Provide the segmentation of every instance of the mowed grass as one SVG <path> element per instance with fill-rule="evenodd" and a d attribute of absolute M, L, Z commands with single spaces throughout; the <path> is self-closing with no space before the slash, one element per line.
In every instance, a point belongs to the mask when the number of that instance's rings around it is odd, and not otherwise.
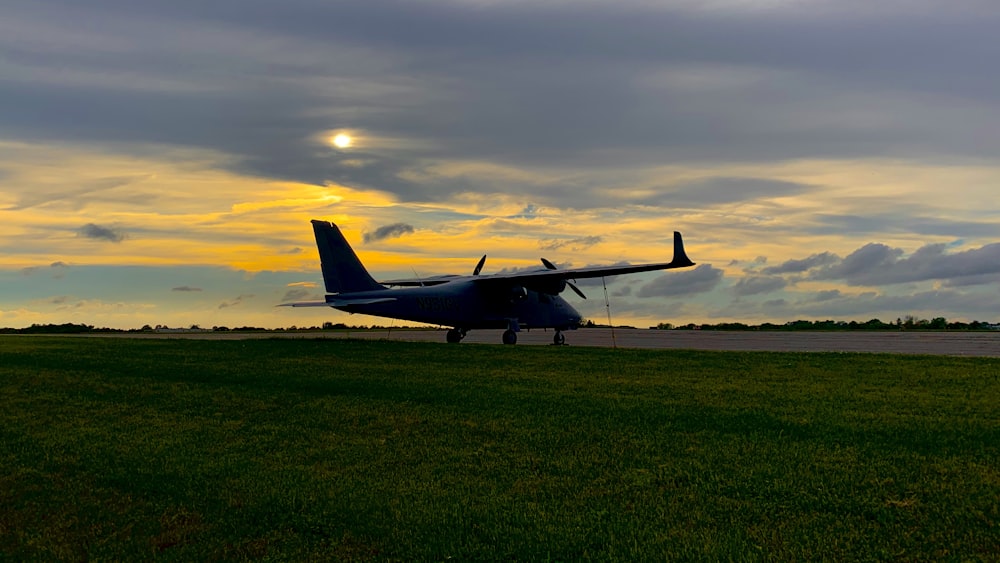
<path fill-rule="evenodd" d="M 0 560 L 201 560 L 483 560 L 999 560 L 1000 550 L 1000 360 L 845 354 L 733 353 L 319 340 L 198 341 L 4 336 L 0 341 Z"/>

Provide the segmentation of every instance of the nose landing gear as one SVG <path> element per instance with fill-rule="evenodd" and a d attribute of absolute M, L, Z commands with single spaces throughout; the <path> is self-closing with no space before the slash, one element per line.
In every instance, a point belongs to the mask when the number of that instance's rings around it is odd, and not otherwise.
<path fill-rule="evenodd" d="M 512 345 L 516 344 L 517 340 L 517 333 L 511 329 L 507 329 L 502 335 L 502 340 L 503 344 L 508 345 Z"/>

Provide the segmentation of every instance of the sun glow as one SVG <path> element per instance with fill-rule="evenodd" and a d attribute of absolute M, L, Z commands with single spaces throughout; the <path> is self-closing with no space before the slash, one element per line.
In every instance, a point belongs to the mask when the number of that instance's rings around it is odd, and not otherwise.
<path fill-rule="evenodd" d="M 341 133 L 334 136 L 331 141 L 334 146 L 338 148 L 343 149 L 351 147 L 353 143 L 352 137 L 343 133 Z"/>

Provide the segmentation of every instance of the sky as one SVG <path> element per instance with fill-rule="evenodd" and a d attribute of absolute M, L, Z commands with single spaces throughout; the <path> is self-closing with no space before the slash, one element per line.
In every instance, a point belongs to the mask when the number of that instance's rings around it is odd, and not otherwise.
<path fill-rule="evenodd" d="M 5 0 L 0 38 L 0 327 L 69 322 L 111 327 L 312 326 L 328 321 L 352 324 L 392 323 L 322 308 L 276 307 L 285 302 L 322 298 L 322 280 L 309 219 L 337 222 L 376 279 L 471 272 L 482 253 L 489 255 L 483 273 L 538 266 L 542 256 L 563 267 L 670 260 L 672 231 L 682 231 L 694 268 L 617 277 L 607 284 L 615 324 L 766 322 L 916 318 L 1000 321 L 1000 72 L 999 12 L 993 0 L 615 0 L 284 0 L 154 0 Z M 580 280 L 588 299 L 563 294 L 586 317 L 601 323 L 608 318 L 600 280 Z"/>

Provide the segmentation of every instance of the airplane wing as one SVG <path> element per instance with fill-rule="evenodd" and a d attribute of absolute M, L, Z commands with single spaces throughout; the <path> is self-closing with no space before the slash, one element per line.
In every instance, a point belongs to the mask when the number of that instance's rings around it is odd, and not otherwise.
<path fill-rule="evenodd" d="M 681 234 L 674 231 L 674 255 L 671 262 L 631 265 L 595 266 L 558 270 L 549 264 L 547 269 L 488 275 L 463 276 L 459 275 L 442 275 L 423 278 L 411 278 L 381 281 L 382 285 L 403 287 L 432 286 L 460 280 L 471 280 L 477 283 L 495 285 L 540 284 L 569 280 L 610 276 L 649 271 L 683 268 L 695 265 L 686 255 Z M 354 298 L 329 295 L 326 301 L 285 303 L 278 306 L 303 307 L 314 307 L 327 306 L 345 309 L 355 306 L 368 305 L 396 301 L 395 297 L 374 297 Z"/>
<path fill-rule="evenodd" d="M 607 266 L 593 266 L 560 270 L 550 269 L 504 274 L 497 274 L 476 279 L 484 282 L 521 280 L 526 281 L 546 281 L 591 278 L 642 272 L 689 267 L 695 265 L 687 256 L 684 250 L 681 233 L 674 231 L 674 254 L 672 262 L 647 264 Z"/>

